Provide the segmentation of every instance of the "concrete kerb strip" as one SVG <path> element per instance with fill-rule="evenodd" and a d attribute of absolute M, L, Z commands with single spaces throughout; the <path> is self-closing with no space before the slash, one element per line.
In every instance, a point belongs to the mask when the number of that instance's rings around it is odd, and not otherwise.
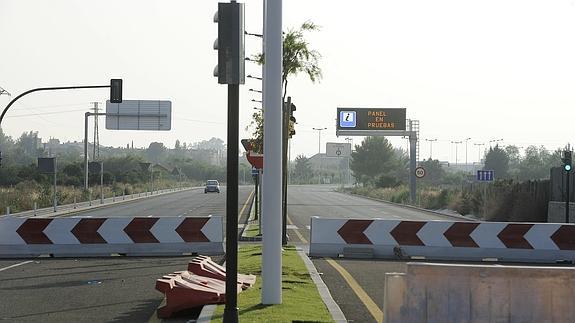
<path fill-rule="evenodd" d="M 312 279 L 315 284 L 320 295 L 323 301 L 331 315 L 334 321 L 338 323 L 346 323 L 348 322 L 345 316 L 340 308 L 334 300 L 328 288 L 321 278 L 317 270 L 307 255 L 309 252 L 309 250 L 305 251 L 302 247 L 296 247 L 298 254 L 304 262 L 307 269 Z"/>
<path fill-rule="evenodd" d="M 185 191 L 198 189 L 203 187 L 190 187 L 177 191 L 169 191 L 161 193 L 154 195 L 142 196 L 124 200 L 118 200 L 114 202 L 89 206 L 81 207 L 74 209 L 63 210 L 58 212 L 43 214 L 35 216 L 31 216 L 29 217 L 42 218 L 48 218 L 62 216 L 71 216 L 85 211 L 103 208 L 134 202 L 144 199 L 176 193 Z M 13 214 L 10 216 L 16 216 L 19 214 Z M 23 214 L 30 211 L 24 211 Z"/>
<path fill-rule="evenodd" d="M 246 221 L 244 226 L 243 227 L 240 236 L 240 241 L 249 241 L 253 242 L 256 241 L 261 241 L 261 237 L 248 237 L 245 233 L 245 232 L 250 230 L 249 229 L 252 224 L 250 224 L 251 222 L 255 220 L 255 210 L 254 206 L 255 202 L 255 195 L 251 202 L 250 209 L 249 214 L 250 214 Z"/>
<path fill-rule="evenodd" d="M 400 207 L 407 208 L 419 211 L 430 213 L 435 215 L 439 215 L 453 218 L 461 220 L 472 221 L 476 222 L 481 220 L 475 219 L 461 215 L 448 214 L 439 212 L 418 207 L 410 205 L 397 203 L 388 201 L 381 199 L 371 197 L 353 193 L 342 192 L 336 191 L 339 193 L 350 195 L 371 200 L 385 203 Z"/>

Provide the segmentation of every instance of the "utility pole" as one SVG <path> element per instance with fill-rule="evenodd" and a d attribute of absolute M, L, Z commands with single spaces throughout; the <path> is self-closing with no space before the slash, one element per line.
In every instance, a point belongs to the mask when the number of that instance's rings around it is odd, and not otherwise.
<path fill-rule="evenodd" d="M 99 146 L 99 133 L 98 124 L 99 102 L 92 102 L 93 106 L 95 106 L 91 109 L 93 110 L 95 115 L 94 120 L 94 141 L 93 154 L 93 158 L 96 162 L 100 159 Z"/>

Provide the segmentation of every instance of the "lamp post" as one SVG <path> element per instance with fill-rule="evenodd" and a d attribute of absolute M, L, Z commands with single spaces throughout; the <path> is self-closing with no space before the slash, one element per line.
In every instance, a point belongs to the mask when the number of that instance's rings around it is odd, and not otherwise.
<path fill-rule="evenodd" d="M 322 128 L 315 128 L 315 127 L 312 129 L 318 131 L 318 151 L 319 169 L 318 184 L 321 184 L 321 170 L 322 166 L 321 157 L 321 131 L 328 129 L 326 127 Z"/>
<path fill-rule="evenodd" d="M 351 156 L 351 155 L 347 157 L 347 183 L 349 184 L 351 181 L 350 161 Z M 353 148 L 353 138 L 349 137 L 347 137 L 345 138 L 346 142 L 350 143 L 350 151 L 350 153 L 352 149 L 351 148 Z"/>
<path fill-rule="evenodd" d="M 499 139 L 494 139 L 489 141 L 490 147 L 490 148 L 492 147 L 492 143 L 497 143 L 503 141 L 503 138 Z"/>
<path fill-rule="evenodd" d="M 432 148 L 433 142 L 437 141 L 437 139 L 426 139 L 424 140 L 430 142 L 430 161 L 432 158 Z"/>
<path fill-rule="evenodd" d="M 318 131 L 318 154 L 322 153 L 321 152 L 321 131 L 328 129 L 326 127 L 322 128 L 315 128 L 315 127 L 312 129 Z"/>
<path fill-rule="evenodd" d="M 475 146 L 478 146 L 478 163 L 482 162 L 481 161 L 481 146 L 486 145 L 483 143 L 474 143 Z"/>
<path fill-rule="evenodd" d="M 260 80 L 260 81 L 264 79 L 263 78 L 255 76 L 249 75 L 248 75 L 245 77 L 250 78 Z"/>
<path fill-rule="evenodd" d="M 263 91 L 258 90 L 250 88 L 248 91 L 260 93 L 263 93 Z"/>
<path fill-rule="evenodd" d="M 468 157 L 467 152 L 468 142 L 471 138 L 469 137 L 465 139 L 465 157 L 466 155 L 465 163 L 467 166 L 468 161 Z"/>
<path fill-rule="evenodd" d="M 457 166 L 458 162 L 458 144 L 462 143 L 462 141 L 451 141 L 451 143 L 455 144 L 456 150 L 456 161 L 455 163 Z"/>

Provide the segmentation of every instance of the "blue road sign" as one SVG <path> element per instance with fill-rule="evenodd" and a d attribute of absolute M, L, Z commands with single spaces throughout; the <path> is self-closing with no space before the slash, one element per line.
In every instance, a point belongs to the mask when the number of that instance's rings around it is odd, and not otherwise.
<path fill-rule="evenodd" d="M 259 170 L 256 168 L 252 168 L 251 172 L 252 176 L 257 176 L 259 174 Z"/>
<path fill-rule="evenodd" d="M 478 170 L 477 173 L 477 180 L 480 181 L 494 181 L 494 171 L 492 170 Z"/>
<path fill-rule="evenodd" d="M 340 119 L 339 117 L 340 123 L 340 127 L 347 128 L 355 128 L 357 123 L 356 116 L 356 111 L 340 111 Z"/>

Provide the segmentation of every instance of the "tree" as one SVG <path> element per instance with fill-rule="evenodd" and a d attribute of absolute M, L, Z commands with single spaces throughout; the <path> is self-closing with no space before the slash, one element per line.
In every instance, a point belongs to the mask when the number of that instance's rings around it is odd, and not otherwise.
<path fill-rule="evenodd" d="M 303 155 L 298 155 L 295 160 L 294 176 L 298 183 L 309 183 L 313 175 L 313 171 L 310 164 L 309 159 Z"/>
<path fill-rule="evenodd" d="M 147 154 L 150 161 L 152 161 L 158 164 L 163 157 L 166 151 L 166 147 L 162 143 L 156 142 L 151 142 L 147 150 Z"/>
<path fill-rule="evenodd" d="M 493 148 L 490 148 L 488 152 L 485 157 L 485 161 L 484 170 L 493 170 L 496 178 L 507 178 L 509 169 L 509 157 L 506 151 L 502 149 L 497 145 Z"/>
<path fill-rule="evenodd" d="M 403 178 L 402 174 L 405 174 L 406 166 L 402 158 L 385 137 L 365 137 L 361 144 L 355 146 L 356 151 L 352 152 L 350 167 L 353 172 L 355 178 L 364 185 L 375 184 L 382 187 L 389 186 L 394 186 L 401 182 Z"/>
<path fill-rule="evenodd" d="M 310 49 L 308 41 L 304 37 L 306 32 L 317 31 L 321 30 L 319 26 L 310 21 L 306 21 L 301 25 L 299 29 L 290 29 L 283 34 L 283 53 L 282 62 L 283 66 L 282 73 L 282 87 L 283 93 L 282 98 L 282 102 L 286 102 L 288 83 L 288 77 L 297 75 L 301 72 L 306 74 L 313 83 L 322 79 L 322 71 L 319 65 L 319 61 L 321 54 L 316 50 Z M 252 146 L 256 152 L 263 152 L 263 116 L 261 110 L 253 114 L 253 121 L 249 124 L 255 128 L 253 133 Z M 263 64 L 265 59 L 263 53 L 258 53 L 254 58 L 259 64 Z"/>
<path fill-rule="evenodd" d="M 560 166 L 561 162 L 561 150 L 557 151 L 552 154 L 544 147 L 530 146 L 526 148 L 524 157 L 520 162 L 518 166 L 519 171 L 518 176 L 520 180 L 533 180 L 549 178 L 550 174 L 550 168 L 556 166 Z"/>
<path fill-rule="evenodd" d="M 422 182 L 431 184 L 432 185 L 437 185 L 441 184 L 446 174 L 445 170 L 443 168 L 438 160 L 434 160 L 430 159 L 422 161 L 420 164 L 425 170 L 425 176 L 421 180 Z"/>

